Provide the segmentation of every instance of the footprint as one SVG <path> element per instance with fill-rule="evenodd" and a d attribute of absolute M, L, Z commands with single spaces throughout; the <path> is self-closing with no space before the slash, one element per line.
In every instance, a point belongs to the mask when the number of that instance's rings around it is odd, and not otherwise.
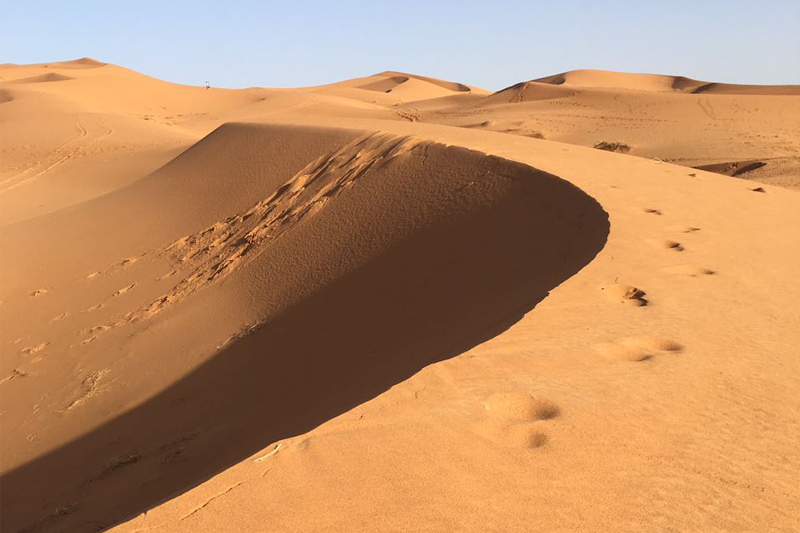
<path fill-rule="evenodd" d="M 648 239 L 647 242 L 657 248 L 676 251 L 682 251 L 684 250 L 683 246 L 679 243 L 675 241 L 664 239 Z"/>
<path fill-rule="evenodd" d="M 556 403 L 544 398 L 537 398 L 526 392 L 505 392 L 492 395 L 484 401 L 483 406 L 491 417 L 489 423 L 482 424 L 479 428 L 480 433 L 504 445 L 516 448 L 541 448 L 548 443 L 549 439 L 541 424 L 556 418 L 561 415 L 561 409 Z"/>
<path fill-rule="evenodd" d="M 692 226 L 673 225 L 665 228 L 670 231 L 674 231 L 684 233 L 692 233 L 700 230 L 701 228 L 696 227 Z"/>
<path fill-rule="evenodd" d="M 675 266 L 666 267 L 661 270 L 668 273 L 686 275 L 691 277 L 695 277 L 705 275 L 714 275 L 716 271 L 691 265 L 677 265 Z"/>
<path fill-rule="evenodd" d="M 531 424 L 519 423 L 498 426 L 490 437 L 502 444 L 508 447 L 526 449 L 524 448 L 535 449 L 542 448 L 548 443 L 549 439 L 545 432 L 534 428 Z"/>
<path fill-rule="evenodd" d="M 94 311 L 103 307 L 103 303 L 99 303 L 85 310 L 85 312 L 89 312 Z"/>
<path fill-rule="evenodd" d="M 91 398 L 104 392 L 105 388 L 100 383 L 103 377 L 111 370 L 107 368 L 102 370 L 90 373 L 83 381 L 76 393 L 77 398 L 66 407 L 65 411 L 69 411 L 82 405 Z"/>
<path fill-rule="evenodd" d="M 35 353 L 39 352 L 49 345 L 49 342 L 45 342 L 34 346 L 24 348 L 19 352 L 23 355 L 31 355 Z"/>
<path fill-rule="evenodd" d="M 67 316 L 67 313 L 65 312 L 55 317 L 50 320 L 50 323 L 53 323 L 59 321 L 63 319 Z"/>
<path fill-rule="evenodd" d="M 160 281 L 168 278 L 176 274 L 178 272 L 175 270 L 171 270 L 173 271 L 168 272 L 160 277 L 156 279 L 156 281 Z"/>
<path fill-rule="evenodd" d="M 178 239 L 172 243 L 168 247 L 167 245 L 166 251 L 179 250 L 185 247 L 189 242 L 190 236 L 185 236 Z"/>
<path fill-rule="evenodd" d="M 621 343 L 627 346 L 633 346 L 659 352 L 678 352 L 684 349 L 682 345 L 674 341 L 668 339 L 646 336 L 640 336 L 638 337 L 630 337 L 622 340 Z"/>
<path fill-rule="evenodd" d="M 101 333 L 110 329 L 111 329 L 111 326 L 105 325 L 100 325 L 98 326 L 93 327 L 87 331 L 91 334 Z"/>
<path fill-rule="evenodd" d="M 106 467 L 100 475 L 101 478 L 111 472 L 112 472 L 138 461 L 145 455 L 141 453 L 130 453 L 120 456 L 112 457 L 108 462 Z"/>
<path fill-rule="evenodd" d="M 134 283 L 130 285 L 122 288 L 117 291 L 113 294 L 112 293 L 112 297 L 115 297 L 123 295 L 132 289 L 136 286 L 136 283 Z"/>
<path fill-rule="evenodd" d="M 44 288 L 39 288 L 29 294 L 30 297 L 37 297 L 45 294 L 49 292 L 48 289 Z"/>
<path fill-rule="evenodd" d="M 548 438 L 546 434 L 541 432 L 533 432 L 529 437 L 528 447 L 533 448 L 539 448 L 547 444 Z"/>
<path fill-rule="evenodd" d="M 12 370 L 11 374 L 4 378 L 0 379 L 0 384 L 22 377 L 26 377 L 29 375 L 24 371 L 20 369 L 16 368 Z"/>
<path fill-rule="evenodd" d="M 602 343 L 595 346 L 595 348 L 602 356 L 612 359 L 636 362 L 646 361 L 652 358 L 652 354 L 641 348 L 629 346 L 625 346 L 613 343 Z"/>
<path fill-rule="evenodd" d="M 85 279 L 92 279 L 101 275 L 101 273 L 100 271 L 96 271 L 87 275 Z"/>
<path fill-rule="evenodd" d="M 760 187 L 757 187 L 749 190 L 760 193 L 766 193 L 766 191 L 764 188 Z"/>
<path fill-rule="evenodd" d="M 623 284 L 612 284 L 601 288 L 607 297 L 613 301 L 635 306 L 646 306 L 649 302 L 643 297 L 647 294 L 639 288 Z"/>
<path fill-rule="evenodd" d="M 553 402 L 546 399 L 536 398 L 527 393 L 521 392 L 512 392 L 508 393 L 498 393 L 491 396 L 484 402 L 484 408 L 492 414 L 506 419 L 532 421 L 549 420 L 557 417 L 560 413 L 560 409 L 558 405 Z"/>
<path fill-rule="evenodd" d="M 604 356 L 614 359 L 638 362 L 647 361 L 655 356 L 665 352 L 678 352 L 682 350 L 683 346 L 676 342 L 667 339 L 645 336 L 629 337 L 615 343 L 602 343 L 595 346 L 595 349 Z"/>
<path fill-rule="evenodd" d="M 120 262 L 112 266 L 106 270 L 106 273 L 112 273 L 116 271 L 127 267 L 133 264 L 139 260 L 144 254 L 141 256 L 132 256 L 124 259 Z"/>
<path fill-rule="evenodd" d="M 641 210 L 645 213 L 657 215 L 659 216 L 662 215 L 662 211 L 658 209 L 650 208 L 644 208 Z"/>

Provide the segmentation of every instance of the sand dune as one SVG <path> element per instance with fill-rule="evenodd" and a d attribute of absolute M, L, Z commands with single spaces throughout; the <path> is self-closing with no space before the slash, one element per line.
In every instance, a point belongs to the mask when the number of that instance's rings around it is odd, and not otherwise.
<path fill-rule="evenodd" d="M 358 86 L 358 88 L 363 89 L 387 93 L 392 91 L 395 88 L 403 83 L 408 82 L 410 78 L 406 76 L 388 76 L 383 79 Z"/>
<path fill-rule="evenodd" d="M 519 103 L 529 101 L 542 100 L 554 98 L 561 98 L 575 95 L 574 91 L 567 88 L 558 87 L 554 87 L 550 84 L 532 81 L 519 83 L 497 92 L 485 98 L 481 103 L 482 106 L 495 104 L 514 103 Z"/>
<path fill-rule="evenodd" d="M 460 83 L 447 81 L 434 78 L 399 72 L 393 71 L 386 71 L 375 75 L 378 76 L 385 76 L 394 77 L 398 76 L 402 77 L 411 78 L 423 81 L 442 87 L 451 91 L 460 92 L 470 92 L 477 89 Z"/>
<path fill-rule="evenodd" d="M 113 419 L 4 477 L 4 520 L 11 529 L 34 524 L 52 508 L 65 508 L 77 497 L 82 508 L 59 522 L 59 528 L 91 518 L 100 523 L 112 523 L 144 510 L 182 487 L 193 484 L 257 451 L 263 443 L 299 433 L 368 399 L 431 362 L 455 355 L 504 328 L 545 297 L 548 290 L 586 264 L 601 247 L 607 232 L 606 215 L 594 201 L 567 183 L 526 166 L 464 150 L 386 134 L 361 135 L 311 163 L 254 206 L 143 254 L 135 266 L 141 270 L 151 261 L 153 271 L 167 261 L 175 271 L 169 284 L 174 286 L 148 304 L 103 320 L 94 312 L 95 327 L 75 325 L 86 337 L 70 351 L 97 346 L 122 328 L 135 327 L 141 342 L 157 345 L 168 341 L 148 333 L 149 321 L 174 312 L 186 298 L 217 286 L 236 273 L 224 301 L 251 301 L 254 324 L 247 327 L 248 338 L 223 342 L 221 354 L 119 420 Z M 132 494 L 129 487 L 160 473 L 171 452 L 160 445 L 180 434 L 190 435 L 197 455 L 180 465 L 164 484 Z M 202 170 L 206 156 L 242 158 L 238 145 L 221 146 L 223 132 L 196 146 L 163 171 L 187 174 L 190 165 Z M 218 365 L 223 361 L 237 394 L 208 404 L 207 387 L 222 387 Z M 280 415 L 253 428 L 253 401 L 265 407 L 292 399 Z M 85 408 L 82 399 L 108 380 L 108 369 L 98 369 L 82 395 L 59 407 L 68 411 Z M 139 210 L 117 209 L 87 217 L 105 227 L 143 214 Z M 112 457 L 132 457 L 123 486 L 110 475 Z M 260 151 L 247 159 L 261 171 L 271 172 L 282 163 Z M 300 144 L 303 135 L 339 139 L 345 132 L 312 130 L 283 136 Z M 147 291 L 154 281 L 141 280 L 112 294 Z M 303 331 L 327 331 L 302 347 L 294 342 Z M 161 196 L 170 203 L 187 185 L 176 178 L 168 183 L 174 194 Z M 251 140 L 272 130 L 239 126 L 250 130 L 232 135 Z M 237 445 L 220 456 L 219 439 L 234 436 Z M 275 383 L 253 367 L 256 352 L 266 372 L 275 372 Z M 352 320 L 354 316 L 374 316 L 375 324 Z M 60 479 L 42 494 L 43 479 Z M 163 224 L 155 205 L 150 220 Z M 62 350 L 49 341 L 50 358 Z M 476 277 L 488 278 L 489 283 L 473 284 Z M 143 435 L 129 429 L 149 426 Z M 301 390 L 308 386 L 317 392 L 309 396 Z M 214 419 L 215 431 L 202 430 Z M 277 354 L 293 351 L 289 360 Z M 324 409 L 313 407 L 324 397 Z"/>
<path fill-rule="evenodd" d="M 464 96 L 481 95 L 488 94 L 488 91 L 460 83 L 395 71 L 386 71 L 371 76 L 310 88 L 314 91 L 372 102 L 385 105 L 396 105 L 411 102 L 418 102 L 455 96 L 459 97 L 458 101 L 464 102 Z"/>
<path fill-rule="evenodd" d="M 0 416 L 0 519 L 3 531 L 235 532 L 271 529 L 286 531 L 458 530 L 637 531 L 792 531 L 799 510 L 797 428 L 798 320 L 791 310 L 800 293 L 795 277 L 800 250 L 800 195 L 773 183 L 799 184 L 797 97 L 758 87 L 746 94 L 680 77 L 579 71 L 519 84 L 493 94 L 459 83 L 392 71 L 329 85 L 298 89 L 208 89 L 169 83 L 110 64 L 87 60 L 1 67 L 0 264 Z M 593 148 L 626 145 L 628 152 Z"/>
<path fill-rule="evenodd" d="M 595 70 L 576 70 L 533 80 L 535 82 L 554 85 L 627 89 L 663 92 L 674 91 L 695 94 L 701 93 L 716 94 L 761 95 L 800 95 L 800 85 L 743 85 L 720 83 L 713 83 L 696 80 L 682 76 L 670 76 L 650 74 L 626 73 Z"/>
<path fill-rule="evenodd" d="M 800 131 L 796 126 L 798 86 L 737 86 L 702 82 L 683 77 L 591 71 L 574 71 L 532 81 L 519 83 L 478 100 L 467 101 L 441 100 L 437 106 L 434 101 L 416 109 L 413 103 L 403 108 L 416 113 L 417 120 L 546 139 L 592 147 L 613 145 L 626 146 L 629 154 L 671 162 L 694 168 L 712 168 L 735 161 L 759 161 L 766 164 L 739 177 L 787 187 L 800 188 L 800 161 L 797 142 Z"/>

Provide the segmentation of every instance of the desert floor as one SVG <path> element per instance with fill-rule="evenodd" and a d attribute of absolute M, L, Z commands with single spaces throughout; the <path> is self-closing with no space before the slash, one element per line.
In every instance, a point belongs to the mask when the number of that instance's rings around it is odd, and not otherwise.
<path fill-rule="evenodd" d="M 793 532 L 800 515 L 800 87 L 727 85 L 669 76 L 577 70 L 491 92 L 457 82 L 393 72 L 311 88 L 229 90 L 172 84 L 114 65 L 83 59 L 49 64 L 0 66 L 0 462 L 2 532 L 446 531 L 485 532 Z"/>

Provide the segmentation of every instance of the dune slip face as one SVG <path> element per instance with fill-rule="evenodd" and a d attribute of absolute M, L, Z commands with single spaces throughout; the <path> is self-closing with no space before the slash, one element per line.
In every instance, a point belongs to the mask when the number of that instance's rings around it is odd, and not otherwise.
<path fill-rule="evenodd" d="M 432 363 L 454 357 L 507 329 L 546 297 L 549 292 L 589 263 L 603 247 L 609 231 L 608 216 L 598 203 L 572 184 L 526 165 L 462 148 L 390 133 L 350 133 L 351 139 L 321 155 L 256 203 L 132 257 L 124 269 L 166 268 L 158 279 L 117 282 L 106 301 L 120 310 L 109 320 L 87 330 L 75 353 L 121 342 L 123 349 L 152 361 L 198 357 L 205 348 L 187 340 L 215 330 L 215 318 L 246 308 L 248 324 L 219 339 L 213 354 L 165 388 L 123 410 L 114 410 L 117 380 L 124 379 L 125 362 L 90 374 L 78 386 L 75 398 L 52 422 L 66 427 L 85 410 L 106 407 L 113 415 L 69 441 L 3 471 L 3 531 L 97 531 L 127 519 L 210 478 L 270 444 L 308 431 L 393 387 Z M 97 265 L 83 281 L 88 284 L 122 272 Z M 214 158 L 215 143 L 201 144 L 184 158 Z M 256 156 L 249 164 L 267 167 L 281 162 Z M 140 292 L 156 296 L 141 304 Z M 179 355 L 170 350 L 178 342 L 184 347 Z M 72 317 L 55 321 L 62 328 Z"/>

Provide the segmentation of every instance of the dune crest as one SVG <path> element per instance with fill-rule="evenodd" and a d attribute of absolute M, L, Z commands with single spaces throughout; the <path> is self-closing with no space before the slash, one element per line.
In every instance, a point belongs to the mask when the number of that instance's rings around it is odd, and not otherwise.
<path fill-rule="evenodd" d="M 430 77 L 394 71 L 385 71 L 374 75 L 392 78 L 406 78 L 405 82 L 409 79 L 415 79 L 427 82 L 455 92 L 470 92 L 473 88 L 461 83 L 448 81 Z"/>
<path fill-rule="evenodd" d="M 73 60 L 42 64 L 41 66 L 52 68 L 71 69 L 87 69 L 103 67 L 109 64 L 87 57 L 77 59 Z"/>
<path fill-rule="evenodd" d="M 188 488 L 257 451 L 264 442 L 297 435 L 376 395 L 435 361 L 450 358 L 504 330 L 547 296 L 548 292 L 587 264 L 602 249 L 608 230 L 607 216 L 596 202 L 571 184 L 525 165 L 472 151 L 396 134 L 367 133 L 336 148 L 311 163 L 253 207 L 142 255 L 131 268 L 145 269 L 169 262 L 171 290 L 145 307 L 123 314 L 119 322 L 91 327 L 79 349 L 89 349 L 113 337 L 118 328 L 153 323 L 137 330 L 137 341 L 155 347 L 197 329 L 200 324 L 175 322 L 178 310 L 188 304 L 209 311 L 247 301 L 254 320 L 242 331 L 233 331 L 207 362 L 136 408 L 3 475 L 3 519 L 6 527 L 19 528 L 44 521 L 65 529 L 89 519 L 103 528 L 147 509 L 174 492 Z M 91 409 L 101 390 L 104 403 L 116 397 L 108 387 L 116 374 L 114 367 L 96 370 L 83 380 L 65 409 L 72 413 Z M 193 436 L 182 443 L 181 461 L 170 460 L 176 433 Z M 73 499 L 81 502 L 79 507 L 65 516 L 49 517 L 47 509 L 68 507 Z M 157 487 L 142 484 L 157 471 L 162 478 Z M 147 291 L 149 282 L 141 281 L 124 292 Z M 209 403 L 208 387 L 224 392 Z M 279 412 L 267 408 L 275 402 L 285 405 Z M 58 479 L 43 490 L 43 478 Z M 221 449 L 219 438 L 230 442 Z M 146 423 L 147 433 L 136 430 Z"/>

